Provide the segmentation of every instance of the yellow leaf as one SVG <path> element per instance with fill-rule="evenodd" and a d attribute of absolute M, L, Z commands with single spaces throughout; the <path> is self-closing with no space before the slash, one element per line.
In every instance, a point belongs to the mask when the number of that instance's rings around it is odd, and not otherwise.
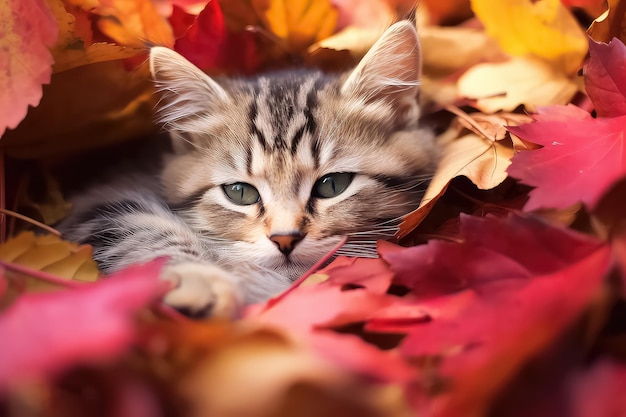
<path fill-rule="evenodd" d="M 573 74 L 581 64 L 587 51 L 587 41 L 584 33 L 571 13 L 562 5 L 560 0 L 471 0 L 472 9 L 483 24 L 487 33 L 498 41 L 505 51 L 516 56 L 523 56 L 530 55 L 542 58 L 553 64 L 567 74 Z"/>
<path fill-rule="evenodd" d="M 484 112 L 490 113 L 500 110 L 511 111 L 521 104 L 526 105 L 532 112 L 533 106 L 541 106 L 555 104 L 567 104 L 577 91 L 577 85 L 560 71 L 554 68 L 544 61 L 531 57 L 527 58 L 513 58 L 509 61 L 501 63 L 487 63 L 475 65 L 465 73 L 458 81 L 458 95 L 477 100 L 476 106 Z"/>
<path fill-rule="evenodd" d="M 50 273 L 62 278 L 81 281 L 96 281 L 99 275 L 96 263 L 92 259 L 92 251 L 90 246 L 84 245 L 80 246 L 62 239 L 54 235 L 45 235 L 37 236 L 31 232 L 24 232 L 0 246 L 0 260 L 21 265 L 37 271 L 42 271 Z"/>

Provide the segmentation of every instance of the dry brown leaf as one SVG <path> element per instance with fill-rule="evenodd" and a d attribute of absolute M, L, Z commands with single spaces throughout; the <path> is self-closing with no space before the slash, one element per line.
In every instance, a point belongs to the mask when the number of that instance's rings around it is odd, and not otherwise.
<path fill-rule="evenodd" d="M 587 32 L 590 37 L 596 41 L 608 43 L 612 39 L 616 37 L 625 43 L 626 39 L 626 0 L 608 0 L 608 9 L 593 21 Z"/>
<path fill-rule="evenodd" d="M 44 87 L 44 95 L 40 106 L 31 110 L 27 116 L 17 129 L 7 132 L 0 143 L 8 155 L 19 158 L 39 158 L 60 156 L 95 148 L 107 144 L 112 144 L 154 132 L 155 128 L 152 122 L 155 99 L 153 95 L 153 86 L 144 67 L 129 72 L 121 61 L 110 61 L 97 63 L 61 72 L 53 75 L 51 84 Z"/>
<path fill-rule="evenodd" d="M 501 110 L 511 111 L 523 103 L 531 111 L 537 106 L 543 106 L 555 104 L 567 104 L 577 91 L 577 85 L 562 72 L 554 68 L 548 62 L 534 58 L 524 58 L 516 57 L 506 62 L 477 64 L 460 77 L 458 84 L 458 94 L 464 97 L 476 100 L 476 106 L 484 112 L 491 113 Z"/>
<path fill-rule="evenodd" d="M 27 267 L 33 270 L 46 272 L 62 278 L 80 281 L 91 282 L 97 280 L 99 273 L 96 264 L 93 260 L 91 247 L 87 245 L 77 245 L 53 235 L 44 235 L 38 236 L 31 232 L 24 232 L 4 244 L 0 246 L 0 260 L 17 264 Z"/>
<path fill-rule="evenodd" d="M 446 147 L 440 166 L 434 176 L 424 198 L 429 199 L 438 193 L 452 178 L 462 175 L 467 177 L 480 189 L 491 189 L 498 185 L 507 177 L 506 170 L 514 153 L 511 139 L 495 140 L 489 140 L 471 133 L 457 139 Z"/>
<path fill-rule="evenodd" d="M 491 114 L 475 113 L 467 114 L 466 117 L 459 117 L 457 120 L 463 127 L 479 135 L 483 135 L 486 139 L 495 140 L 502 140 L 509 134 L 505 126 L 515 126 L 534 121 L 531 117 L 525 114 L 509 113 L 502 112 L 502 113 Z M 515 141 L 512 142 L 515 146 Z M 522 140 L 518 138 L 519 142 Z"/>

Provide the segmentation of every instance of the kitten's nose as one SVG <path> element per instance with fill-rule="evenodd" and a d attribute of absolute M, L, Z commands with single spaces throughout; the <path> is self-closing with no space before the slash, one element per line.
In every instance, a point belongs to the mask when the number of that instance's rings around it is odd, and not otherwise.
<path fill-rule="evenodd" d="M 268 237 L 278 248 L 284 255 L 288 255 L 292 252 L 295 247 L 297 243 L 303 240 L 305 236 L 304 234 L 296 233 L 290 234 L 275 234 Z"/>

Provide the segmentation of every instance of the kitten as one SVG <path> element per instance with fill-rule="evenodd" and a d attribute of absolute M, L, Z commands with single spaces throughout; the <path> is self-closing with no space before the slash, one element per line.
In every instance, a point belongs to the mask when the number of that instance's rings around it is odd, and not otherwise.
<path fill-rule="evenodd" d="M 392 237 L 401 216 L 416 208 L 439 159 L 439 152 L 432 133 L 418 126 L 419 107 L 417 101 L 421 68 L 420 47 L 414 26 L 405 20 L 390 27 L 350 74 L 333 75 L 311 70 L 282 71 L 252 78 L 213 80 L 177 53 L 159 46 L 150 50 L 150 68 L 162 96 L 159 112 L 161 121 L 170 134 L 174 151 L 165 157 L 162 171 L 154 175 L 140 170 L 117 178 L 74 199 L 74 213 L 60 226 L 69 239 L 94 245 L 94 257 L 103 271 L 107 273 L 164 255 L 170 259 L 163 275 L 177 286 L 165 297 L 165 302 L 192 315 L 234 315 L 238 304 L 257 302 L 283 290 L 347 235 L 349 241 L 338 253 L 355 256 L 376 256 L 375 240 Z"/>

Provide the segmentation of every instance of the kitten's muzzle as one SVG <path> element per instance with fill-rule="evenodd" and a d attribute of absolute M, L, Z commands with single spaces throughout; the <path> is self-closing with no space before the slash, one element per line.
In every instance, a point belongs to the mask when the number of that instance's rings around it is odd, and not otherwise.
<path fill-rule="evenodd" d="M 294 249 L 297 244 L 304 239 L 305 235 L 300 233 L 294 233 L 290 234 L 275 234 L 268 237 L 278 248 L 285 256 L 289 255 Z"/>

